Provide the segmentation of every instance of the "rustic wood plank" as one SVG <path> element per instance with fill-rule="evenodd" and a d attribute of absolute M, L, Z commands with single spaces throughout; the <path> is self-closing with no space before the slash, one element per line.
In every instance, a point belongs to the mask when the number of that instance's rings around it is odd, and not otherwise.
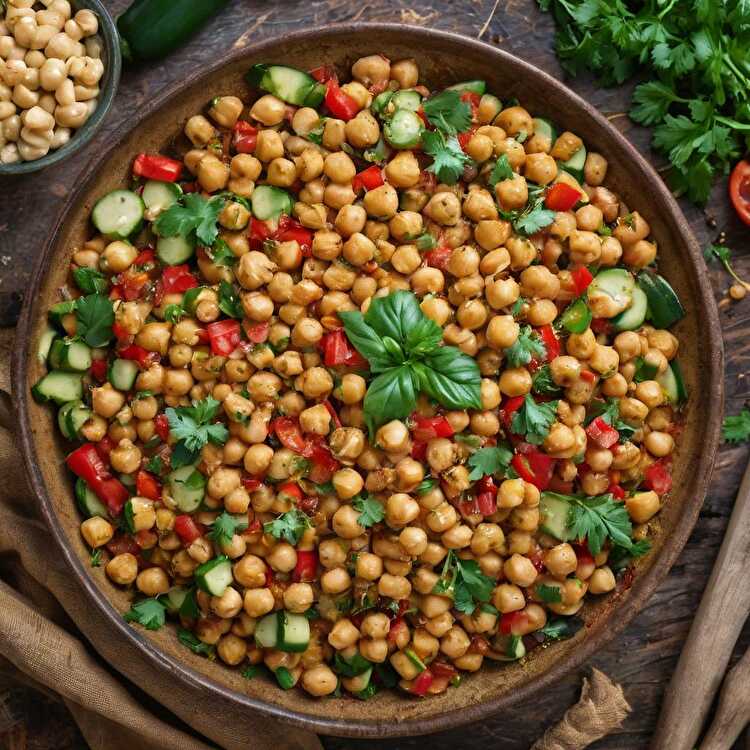
<path fill-rule="evenodd" d="M 227 48 L 301 28 L 358 20 L 397 21 L 455 31 L 475 38 L 484 28 L 482 39 L 505 48 L 557 77 L 564 78 L 552 51 L 554 26 L 550 17 L 538 11 L 533 0 L 482 0 L 365 2 L 289 0 L 283 4 L 256 0 L 236 0 L 199 35 L 162 65 L 125 72 L 115 104 L 98 139 L 84 154 L 94 159 L 98 145 L 105 145 L 120 124 L 127 121 L 149 97 L 184 74 L 210 62 Z M 645 747 L 656 723 L 660 702 L 719 548 L 744 465 L 748 457 L 748 447 L 722 447 L 712 487 L 693 535 L 667 580 L 627 630 L 592 662 L 624 686 L 634 711 L 620 731 L 594 745 L 599 750 L 632 750 Z M 14 325 L 19 299 L 28 279 L 36 253 L 61 200 L 76 178 L 76 164 L 68 162 L 49 172 L 0 181 L 0 325 Z M 485 747 L 524 750 L 548 725 L 559 719 L 578 694 L 581 674 L 571 676 L 539 698 L 479 726 L 442 733 L 429 739 L 434 750 Z M 724 308 L 722 318 L 727 357 L 726 391 L 728 412 L 736 412 L 750 395 L 747 377 L 750 343 L 745 334 L 750 318 L 750 301 Z M 748 232 L 729 209 L 724 179 L 717 185 L 705 212 L 681 200 L 681 205 L 702 245 L 714 240 L 720 229 L 727 231 L 728 243 L 738 251 L 737 269 L 750 278 L 750 252 L 743 253 Z M 664 162 L 649 150 L 649 133 L 621 115 L 628 107 L 630 88 L 599 89 L 593 80 L 577 79 L 566 83 L 604 113 L 658 167 Z M 384 747 L 384 743 L 325 738 L 328 750 L 373 750 Z M 707 270 L 719 299 L 729 287 L 729 279 L 718 266 Z M 411 738 L 388 743 L 389 747 L 407 750 L 425 745 L 425 739 Z M 735 661 L 750 643 L 750 628 L 746 627 L 735 651 Z M 128 5 L 127 0 L 104 0 L 114 14 Z"/>

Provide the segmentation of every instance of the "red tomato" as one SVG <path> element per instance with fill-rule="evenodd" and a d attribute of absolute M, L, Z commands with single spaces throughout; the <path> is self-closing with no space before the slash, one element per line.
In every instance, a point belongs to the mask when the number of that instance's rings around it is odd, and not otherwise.
<path fill-rule="evenodd" d="M 652 490 L 661 496 L 670 491 L 672 487 L 671 462 L 667 459 L 660 459 L 646 469 L 644 473 L 644 485 L 648 489 Z"/>
<path fill-rule="evenodd" d="M 619 441 L 619 432 L 606 422 L 600 417 L 596 417 L 588 426 L 586 429 L 587 436 L 602 448 L 608 449 Z"/>
<path fill-rule="evenodd" d="M 290 417 L 277 417 L 270 422 L 269 431 L 275 433 L 280 442 L 287 448 L 298 453 L 302 453 L 306 445 L 298 421 Z"/>
<path fill-rule="evenodd" d="M 593 318 L 590 325 L 591 328 L 594 333 L 601 334 L 609 335 L 611 332 L 611 324 L 608 318 Z"/>
<path fill-rule="evenodd" d="M 239 321 L 232 319 L 226 319 L 211 323 L 206 326 L 210 342 L 212 354 L 223 356 L 227 356 L 235 351 L 241 340 L 240 329 L 240 325 Z"/>
<path fill-rule="evenodd" d="M 308 479 L 317 484 L 322 484 L 329 481 L 333 475 L 340 467 L 339 461 L 335 459 L 328 448 L 320 444 L 312 444 L 303 451 L 303 455 L 311 460 L 312 466 L 308 474 Z"/>
<path fill-rule="evenodd" d="M 264 240 L 271 238 L 272 233 L 270 228 L 267 223 L 252 217 L 250 222 L 249 243 L 252 250 L 262 250 Z"/>
<path fill-rule="evenodd" d="M 285 242 L 290 241 L 297 241 L 304 253 L 312 248 L 313 232 L 287 216 L 285 215 L 280 218 L 278 229 L 272 234 L 273 239 Z"/>
<path fill-rule="evenodd" d="M 327 81 L 325 99 L 325 104 L 333 116 L 339 119 L 347 121 L 352 119 L 359 112 L 360 107 L 357 101 L 339 88 L 338 82 L 332 78 Z"/>
<path fill-rule="evenodd" d="M 325 335 L 321 341 L 321 345 L 324 355 L 324 364 L 328 367 L 343 366 L 354 367 L 360 369 L 368 367 L 368 363 L 350 343 L 343 329 L 338 329 Z"/>
<path fill-rule="evenodd" d="M 234 126 L 232 136 L 234 149 L 238 153 L 243 153 L 248 154 L 254 152 L 257 142 L 258 129 L 252 126 L 249 122 L 238 120 Z"/>
<path fill-rule="evenodd" d="M 262 343 L 266 341 L 268 337 L 269 329 L 270 325 L 268 321 L 263 322 L 250 325 L 245 325 L 246 321 L 243 321 L 243 326 L 248 340 L 256 344 Z"/>
<path fill-rule="evenodd" d="M 528 624 L 528 615 L 522 611 L 516 611 L 502 614 L 500 621 L 500 629 L 503 634 L 508 635 L 521 635 L 521 631 L 525 630 Z"/>
<path fill-rule="evenodd" d="M 469 130 L 458 134 L 457 139 L 461 148 L 465 151 L 467 145 L 474 135 L 477 127 L 471 127 Z"/>
<path fill-rule="evenodd" d="M 304 581 L 309 582 L 314 580 L 317 569 L 318 561 L 318 553 L 314 550 L 297 550 L 297 562 L 292 575 L 292 580 L 296 582 Z"/>
<path fill-rule="evenodd" d="M 102 382 L 106 379 L 108 366 L 106 359 L 94 359 L 91 364 L 90 371 L 91 375 L 99 382 Z"/>
<path fill-rule="evenodd" d="M 452 248 L 443 246 L 445 247 L 438 247 L 426 253 L 424 257 L 428 266 L 440 269 L 442 271 L 447 271 L 447 265 L 453 250 Z"/>
<path fill-rule="evenodd" d="M 166 443 L 169 437 L 169 424 L 167 416 L 164 414 L 160 414 L 156 416 L 154 421 L 155 425 L 155 432 L 162 441 Z"/>
<path fill-rule="evenodd" d="M 310 71 L 310 76 L 320 83 L 324 83 L 336 77 L 333 67 L 329 65 L 324 65 Z"/>
<path fill-rule="evenodd" d="M 415 440 L 412 444 L 412 448 L 410 454 L 411 458 L 415 460 L 421 462 L 425 462 L 426 458 L 427 443 Z"/>
<path fill-rule="evenodd" d="M 134 159 L 133 170 L 134 175 L 147 179 L 165 182 L 176 182 L 182 174 L 182 163 L 164 156 L 141 153 Z"/>
<path fill-rule="evenodd" d="M 352 188 L 356 193 L 363 189 L 370 191 L 385 184 L 384 181 L 381 168 L 374 165 L 356 174 L 352 181 Z"/>
<path fill-rule="evenodd" d="M 414 680 L 411 687 L 410 692 L 419 696 L 424 696 L 432 685 L 433 683 L 433 675 L 429 668 L 427 668 L 418 675 Z"/>
<path fill-rule="evenodd" d="M 546 361 L 549 362 L 559 356 L 561 351 L 561 345 L 560 341 L 557 337 L 552 326 L 548 324 L 537 329 L 541 336 L 547 352 Z"/>
<path fill-rule="evenodd" d="M 450 423 L 444 416 L 424 417 L 415 413 L 411 418 L 414 423 L 412 431 L 415 441 L 426 442 L 432 439 L 442 437 L 448 438 L 454 436 L 454 431 Z"/>
<path fill-rule="evenodd" d="M 502 406 L 500 413 L 501 418 L 506 428 L 510 429 L 513 414 L 524 404 L 524 396 L 517 396 L 515 397 L 509 397 Z"/>
<path fill-rule="evenodd" d="M 182 514 L 175 517 L 174 524 L 174 531 L 180 538 L 184 546 L 188 546 L 202 536 L 204 532 L 204 528 L 201 524 L 197 524 L 191 516 L 186 514 Z"/>
<path fill-rule="evenodd" d="M 136 492 L 138 496 L 147 498 L 156 501 L 161 499 L 161 483 L 151 474 L 144 470 L 139 470 L 136 476 Z"/>
<path fill-rule="evenodd" d="M 278 487 L 277 496 L 282 500 L 286 500 L 295 503 L 302 499 L 303 495 L 302 490 L 296 482 L 287 482 Z"/>
<path fill-rule="evenodd" d="M 158 352 L 150 352 L 144 348 L 134 344 L 131 344 L 117 351 L 117 356 L 120 358 L 137 362 L 141 368 L 146 369 L 160 360 Z"/>
<path fill-rule="evenodd" d="M 511 464 L 521 478 L 534 485 L 541 490 L 547 489 L 553 474 L 556 460 L 533 447 L 522 443 L 518 448 L 519 453 L 513 456 Z"/>
<path fill-rule="evenodd" d="M 262 479 L 257 478 L 249 476 L 246 476 L 241 479 L 242 486 L 249 492 L 253 492 L 259 489 L 263 485 Z"/>
<path fill-rule="evenodd" d="M 555 211 L 566 212 L 573 208 L 580 198 L 582 193 L 571 186 L 564 183 L 557 183 L 548 189 L 545 199 L 545 204 L 547 208 Z"/>
<path fill-rule="evenodd" d="M 575 287 L 576 295 L 581 296 L 586 290 L 594 278 L 586 266 L 582 266 L 571 270 L 571 276 Z"/>
<path fill-rule="evenodd" d="M 182 293 L 198 286 L 198 279 L 190 272 L 188 264 L 171 266 L 164 269 L 161 279 L 162 285 L 163 294 Z"/>
<path fill-rule="evenodd" d="M 735 210 L 740 218 L 745 224 L 750 225 L 750 161 L 741 160 L 734 168 L 731 174 L 729 185 L 729 191 L 731 200 Z"/>

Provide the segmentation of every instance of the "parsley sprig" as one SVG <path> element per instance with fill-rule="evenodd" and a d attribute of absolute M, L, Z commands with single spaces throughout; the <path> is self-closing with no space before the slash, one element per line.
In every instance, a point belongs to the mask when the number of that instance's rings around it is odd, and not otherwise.
<path fill-rule="evenodd" d="M 306 529 L 313 527 L 310 518 L 303 512 L 295 507 L 293 509 L 284 513 L 274 520 L 264 524 L 264 533 L 270 534 L 277 539 L 284 539 L 292 545 L 297 545 L 302 537 Z"/>
<path fill-rule="evenodd" d="M 512 368 L 520 367 L 528 364 L 533 358 L 544 359 L 547 354 L 545 345 L 539 337 L 532 331 L 531 327 L 527 325 L 520 329 L 519 335 L 515 342 L 503 351 L 508 365 Z"/>
<path fill-rule="evenodd" d="M 523 435 L 528 443 L 539 445 L 544 442 L 556 417 L 558 400 L 537 403 L 531 394 L 526 394 L 523 404 L 513 414 L 511 420 L 511 431 L 517 435 Z"/>
<path fill-rule="evenodd" d="M 221 403 L 211 397 L 199 401 L 194 401 L 192 406 L 188 407 L 166 408 L 165 413 L 169 422 L 170 434 L 179 440 L 174 447 L 171 459 L 172 467 L 176 468 L 193 463 L 197 458 L 200 451 L 208 442 L 218 445 L 223 445 L 228 437 L 228 431 L 225 425 L 213 422 Z"/>
<path fill-rule="evenodd" d="M 513 454 L 511 450 L 505 445 L 499 445 L 490 447 L 481 448 L 472 454 L 468 459 L 467 464 L 471 469 L 469 476 L 469 481 L 475 481 L 480 479 L 484 476 L 489 476 L 504 475 L 510 464 Z"/>
<path fill-rule="evenodd" d="M 733 267 L 731 262 L 732 250 L 725 245 L 715 244 L 710 244 L 704 251 L 704 256 L 707 262 L 718 260 L 735 281 L 744 287 L 748 287 L 748 285 L 736 272 Z"/>
<path fill-rule="evenodd" d="M 358 524 L 364 528 L 368 528 L 377 523 L 379 523 L 385 518 L 385 510 L 383 504 L 375 498 L 368 495 L 369 496 L 359 496 L 353 500 L 352 505 L 360 514 L 358 517 Z"/>
<path fill-rule="evenodd" d="M 178 201 L 165 211 L 161 213 L 154 223 L 154 229 L 159 236 L 165 237 L 180 236 L 201 244 L 207 247 L 212 247 L 218 236 L 218 217 L 225 204 L 225 198 L 217 196 L 207 199 L 197 193 L 187 193 L 182 195 Z"/>
<path fill-rule="evenodd" d="M 441 572 L 441 576 L 432 591 L 437 594 L 447 594 L 453 597 L 455 609 L 466 614 L 472 614 L 479 604 L 489 602 L 495 583 L 493 579 L 482 573 L 479 564 L 474 560 L 464 560 L 456 556 L 453 550 L 449 550 Z"/>

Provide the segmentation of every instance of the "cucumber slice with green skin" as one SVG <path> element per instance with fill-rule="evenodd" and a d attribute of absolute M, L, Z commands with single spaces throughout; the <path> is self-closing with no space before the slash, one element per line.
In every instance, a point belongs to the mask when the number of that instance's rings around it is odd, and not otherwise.
<path fill-rule="evenodd" d="M 263 617 L 257 624 L 254 633 L 255 641 L 257 645 L 263 648 L 275 648 L 278 640 L 279 628 L 278 612 L 274 612 Z"/>
<path fill-rule="evenodd" d="M 564 162 L 558 162 L 558 166 L 573 176 L 576 180 L 580 182 L 583 180 L 584 172 L 584 166 L 587 155 L 587 151 L 584 145 L 571 157 L 571 158 Z"/>
<path fill-rule="evenodd" d="M 232 582 L 233 581 L 232 566 L 229 558 L 225 555 L 221 555 L 197 567 L 194 574 L 198 586 L 203 590 L 213 596 L 221 597 Z"/>
<path fill-rule="evenodd" d="M 446 90 L 454 90 L 460 93 L 469 92 L 481 95 L 485 93 L 486 89 L 486 81 L 477 79 L 458 83 L 448 86 Z"/>
<path fill-rule="evenodd" d="M 126 239 L 141 228 L 144 216 L 144 203 L 140 196 L 131 191 L 120 189 L 111 192 L 101 198 L 94 206 L 91 216 L 92 221 L 97 230 L 110 239 Z"/>
<path fill-rule="evenodd" d="M 502 103 L 499 98 L 491 94 L 483 94 L 480 100 L 479 108 L 482 113 L 482 121 L 487 122 L 492 122 L 502 110 Z"/>
<path fill-rule="evenodd" d="M 589 327 L 593 316 L 589 308 L 584 299 L 579 298 L 568 307 L 563 313 L 561 320 L 561 325 L 570 333 L 581 334 Z"/>
<path fill-rule="evenodd" d="M 660 385 L 670 404 L 677 405 L 684 403 L 687 399 L 687 394 L 679 363 L 673 360 L 664 372 L 656 376 L 655 380 Z"/>
<path fill-rule="evenodd" d="M 299 106 L 317 107 L 323 100 L 325 93 L 325 87 L 320 88 L 317 81 L 305 72 L 288 66 L 277 65 L 255 64 L 246 75 L 246 79 L 251 86 L 264 90 L 291 104 Z"/>
<path fill-rule="evenodd" d="M 39 363 L 46 363 L 48 359 L 51 347 L 57 335 L 57 331 L 49 325 L 41 334 L 37 350 L 37 355 Z"/>
<path fill-rule="evenodd" d="M 542 531 L 562 541 L 567 541 L 571 538 L 571 534 L 568 522 L 570 506 L 567 500 L 556 493 L 548 492 L 542 492 L 540 502 L 540 527 Z"/>
<path fill-rule="evenodd" d="M 386 90 L 377 95 L 372 102 L 371 108 L 374 113 L 380 115 L 384 114 L 387 110 L 395 92 L 388 90 Z"/>
<path fill-rule="evenodd" d="M 126 392 L 131 390 L 134 386 L 137 377 L 140 371 L 138 365 L 135 361 L 122 359 L 117 358 L 111 363 L 108 369 L 108 379 L 117 390 Z"/>
<path fill-rule="evenodd" d="M 534 136 L 542 136 L 550 142 L 550 148 L 557 138 L 557 131 L 553 123 L 549 120 L 545 118 L 533 118 L 534 126 Z"/>
<path fill-rule="evenodd" d="M 655 273 L 643 270 L 638 276 L 638 286 L 645 292 L 651 317 L 651 321 L 657 329 L 666 329 L 684 317 L 685 311 L 676 293 L 669 283 L 661 276 Z"/>
<path fill-rule="evenodd" d="M 76 300 L 68 300 L 54 304 L 51 306 L 48 312 L 48 317 L 51 323 L 59 329 L 63 331 L 62 321 L 65 316 L 75 312 L 77 305 Z"/>
<path fill-rule="evenodd" d="M 391 148 L 387 145 L 382 137 L 381 137 L 375 146 L 363 152 L 363 157 L 365 161 L 377 164 L 383 164 L 389 157 L 392 152 Z"/>
<path fill-rule="evenodd" d="M 611 297 L 618 305 L 626 309 L 631 306 L 633 297 L 633 291 L 635 287 L 635 280 L 630 272 L 624 269 L 615 268 L 601 271 L 596 275 L 588 288 L 588 295 L 590 299 L 595 293 L 604 293 Z"/>
<path fill-rule="evenodd" d="M 293 688 L 297 681 L 297 678 L 285 667 L 282 666 L 277 668 L 274 672 L 277 682 L 282 689 L 287 690 Z"/>
<path fill-rule="evenodd" d="M 78 478 L 75 487 L 75 494 L 77 503 L 82 513 L 87 517 L 99 516 L 106 519 L 110 517 L 106 507 L 82 478 Z"/>
<path fill-rule="evenodd" d="M 193 465 L 179 467 L 168 475 L 166 481 L 169 487 L 170 494 L 182 512 L 187 513 L 195 511 L 201 504 L 204 498 L 206 481 L 204 477 Z"/>
<path fill-rule="evenodd" d="M 176 183 L 149 180 L 145 184 L 141 193 L 141 197 L 151 219 L 155 218 L 161 213 L 176 203 L 183 192 L 181 187 Z"/>
<path fill-rule="evenodd" d="M 658 366 L 652 362 L 648 362 L 640 357 L 635 358 L 635 372 L 633 378 L 633 382 L 638 383 L 656 379 L 658 372 Z"/>
<path fill-rule="evenodd" d="M 305 651 L 309 643 L 310 637 L 310 631 L 309 620 L 303 615 L 290 613 L 283 610 L 278 611 L 278 631 L 276 648 L 283 651 L 292 652 L 300 652 Z"/>
<path fill-rule="evenodd" d="M 282 214 L 290 215 L 292 213 L 294 202 L 291 195 L 287 191 L 277 187 L 268 185 L 260 185 L 255 188 L 251 197 L 251 206 L 253 215 L 257 218 L 264 221 L 270 219 L 275 218 Z"/>
<path fill-rule="evenodd" d="M 68 402 L 82 400 L 83 395 L 82 374 L 59 371 L 53 370 L 38 381 L 32 388 L 32 395 L 38 403 L 53 402 L 59 405 L 63 405 Z"/>
<path fill-rule="evenodd" d="M 383 134 L 389 144 L 395 148 L 400 149 L 413 148 L 419 144 L 423 127 L 422 120 L 413 112 L 409 110 L 397 109 L 390 121 L 385 124 L 383 128 Z"/>
<path fill-rule="evenodd" d="M 162 600 L 171 614 L 177 614 L 185 601 L 189 593 L 189 589 L 179 586 L 173 586 L 167 593 L 165 598 Z"/>
<path fill-rule="evenodd" d="M 158 237 L 156 251 L 159 258 L 165 265 L 180 265 L 188 261 L 195 254 L 195 247 L 193 243 L 190 239 L 178 235 L 173 237 Z"/>
<path fill-rule="evenodd" d="M 505 636 L 501 636 L 496 639 L 496 645 L 499 647 L 494 651 L 493 656 L 496 660 L 505 661 L 516 661 L 524 657 L 527 653 L 522 637 L 515 635 L 509 635 Z"/>
<path fill-rule="evenodd" d="M 68 431 L 67 418 L 68 414 L 75 405 L 82 402 L 71 401 L 60 407 L 57 417 L 58 422 L 58 426 L 62 434 L 68 439 L 73 440 L 74 436 L 69 434 Z"/>
<path fill-rule="evenodd" d="M 648 302 L 646 294 L 639 286 L 635 286 L 632 291 L 632 301 L 630 307 L 615 317 L 610 321 L 615 331 L 628 331 L 635 330 L 641 327 L 645 321 L 648 308 Z"/>
<path fill-rule="evenodd" d="M 62 406 L 58 413 L 58 424 L 61 432 L 68 440 L 76 440 L 80 439 L 80 429 L 92 415 L 92 411 L 82 401 L 72 401 Z"/>
<path fill-rule="evenodd" d="M 58 338 L 53 341 L 49 354 L 49 361 L 52 369 L 76 372 L 83 372 L 88 370 L 91 366 L 92 362 L 91 349 L 82 341 Z"/>
<path fill-rule="evenodd" d="M 403 109 L 415 112 L 418 110 L 422 102 L 422 97 L 417 91 L 410 89 L 395 91 L 391 100 L 395 109 Z"/>

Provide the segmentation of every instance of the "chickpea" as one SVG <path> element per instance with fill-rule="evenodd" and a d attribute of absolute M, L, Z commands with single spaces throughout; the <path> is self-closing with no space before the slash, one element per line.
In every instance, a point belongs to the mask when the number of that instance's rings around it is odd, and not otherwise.
<path fill-rule="evenodd" d="M 626 245 L 623 252 L 623 259 L 626 264 L 638 268 L 643 268 L 654 262 L 657 252 L 656 244 L 642 239 L 640 239 L 630 245 Z"/>
<path fill-rule="evenodd" d="M 418 82 L 419 72 L 415 59 L 404 59 L 391 64 L 390 69 L 390 78 L 398 83 L 400 89 L 407 89 L 416 86 Z"/>
<path fill-rule="evenodd" d="M 499 380 L 499 387 L 501 392 L 507 396 L 519 396 L 531 392 L 532 380 L 530 373 L 523 367 L 505 369 L 502 373 Z"/>
<path fill-rule="evenodd" d="M 363 552 L 358 555 L 356 563 L 356 577 L 369 581 L 375 581 L 382 575 L 383 569 L 383 562 L 381 558 L 374 554 L 366 552 Z"/>
<path fill-rule="evenodd" d="M 661 506 L 660 499 L 656 492 L 652 491 L 639 492 L 630 497 L 626 498 L 625 504 L 631 519 L 637 523 L 646 523 L 660 510 Z"/>
<path fill-rule="evenodd" d="M 508 211 L 525 206 L 528 200 L 528 189 L 526 179 L 520 175 L 515 175 L 514 177 L 499 181 L 495 186 L 495 191 L 497 199 L 502 209 Z"/>
<path fill-rule="evenodd" d="M 136 557 L 130 553 L 123 553 L 115 556 L 109 561 L 105 567 L 105 571 L 109 579 L 118 584 L 123 585 L 129 585 L 135 581 L 138 573 L 138 566 Z"/>
<path fill-rule="evenodd" d="M 310 694 L 317 697 L 328 695 L 334 692 L 338 684 L 338 679 L 331 669 L 327 666 L 323 664 L 318 665 L 306 670 L 302 673 L 301 682 L 303 688 Z"/>
<path fill-rule="evenodd" d="M 531 560 L 521 555 L 516 553 L 506 560 L 503 566 L 503 572 L 505 576 L 510 582 L 522 587 L 527 587 L 533 584 L 538 574 Z"/>
<path fill-rule="evenodd" d="M 455 226 L 458 222 L 461 216 L 461 205 L 456 195 L 451 192 L 446 191 L 435 193 L 430 199 L 424 209 L 424 213 L 431 219 L 442 226 Z"/>
<path fill-rule="evenodd" d="M 328 643 L 338 650 L 342 650 L 351 647 L 359 640 L 360 636 L 359 631 L 348 618 L 342 618 L 336 622 L 328 636 Z"/>
<path fill-rule="evenodd" d="M 611 569 L 607 566 L 603 566 L 594 571 L 589 580 L 588 591 L 593 594 L 602 594 L 607 593 L 615 589 L 616 585 L 615 577 Z"/>
<path fill-rule="evenodd" d="M 527 155 L 524 165 L 524 175 L 526 179 L 541 185 L 547 185 L 553 181 L 557 176 L 558 170 L 556 161 L 552 157 L 545 153 L 531 153 Z"/>
<path fill-rule="evenodd" d="M 122 440 L 110 453 L 110 463 L 115 470 L 120 472 L 129 474 L 135 472 L 139 467 L 141 462 L 142 456 L 140 449 L 133 444 L 130 440 Z"/>
<path fill-rule="evenodd" d="M 380 578 L 378 582 L 378 593 L 383 596 L 397 600 L 408 598 L 412 590 L 412 586 L 409 580 L 403 576 L 384 573 Z"/>
<path fill-rule="evenodd" d="M 606 175 L 608 164 L 607 160 L 601 154 L 594 152 L 588 152 L 584 165 L 584 178 L 587 184 L 593 186 L 598 186 L 602 184 Z"/>
<path fill-rule="evenodd" d="M 93 388 L 91 392 L 93 409 L 96 414 L 108 419 L 114 416 L 123 406 L 125 402 L 125 396 L 120 392 L 115 390 L 110 383 L 106 383 L 102 386 L 97 388 Z"/>
<path fill-rule="evenodd" d="M 114 534 L 114 530 L 111 524 L 107 521 L 99 516 L 92 516 L 81 523 L 80 529 L 83 537 L 86 542 L 90 547 L 95 549 L 104 545 L 111 540 Z"/>
<path fill-rule="evenodd" d="M 139 591 L 147 596 L 155 596 L 166 593 L 170 587 L 169 579 L 165 571 L 158 567 L 154 567 L 141 571 L 136 578 L 136 585 Z"/>
<path fill-rule="evenodd" d="M 342 593 L 351 587 L 351 579 L 345 568 L 339 567 L 335 567 L 325 572 L 320 579 L 321 588 L 325 593 L 336 594 Z"/>
<path fill-rule="evenodd" d="M 245 590 L 243 603 L 244 611 L 251 617 L 257 618 L 262 616 L 273 610 L 275 602 L 273 594 L 269 588 L 253 588 Z"/>
<path fill-rule="evenodd" d="M 358 113 L 355 117 L 346 123 L 345 128 L 346 137 L 349 143 L 356 148 L 365 148 L 376 144 L 380 136 L 380 127 L 378 122 L 369 110 L 364 109 Z"/>
<path fill-rule="evenodd" d="M 412 188 L 419 182 L 421 170 L 413 152 L 408 150 L 404 150 L 398 152 L 386 165 L 384 170 L 385 176 L 389 183 L 398 188 Z"/>

